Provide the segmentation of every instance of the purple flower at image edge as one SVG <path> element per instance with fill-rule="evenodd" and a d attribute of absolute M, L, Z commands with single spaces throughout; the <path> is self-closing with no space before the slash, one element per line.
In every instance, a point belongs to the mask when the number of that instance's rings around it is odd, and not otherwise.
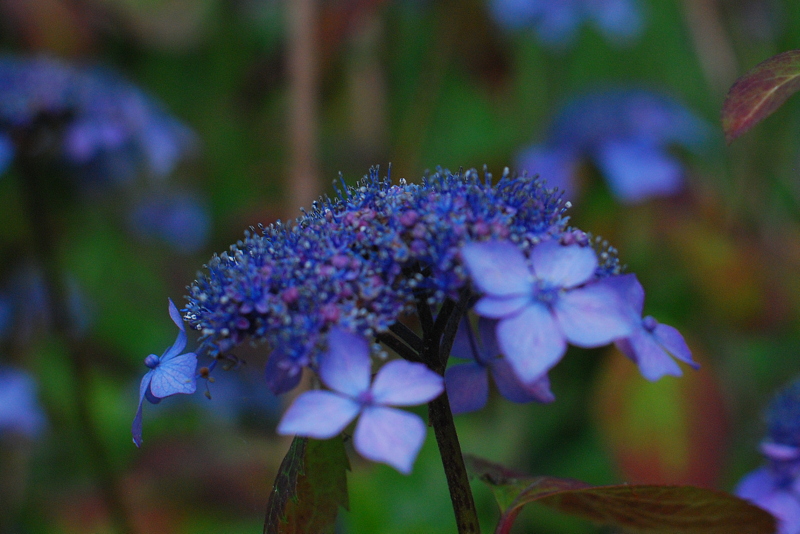
<path fill-rule="evenodd" d="M 529 385 L 522 383 L 516 375 L 507 359 L 501 357 L 495 334 L 496 322 L 480 317 L 477 328 L 480 339 L 477 339 L 467 319 L 463 320 L 456 337 L 450 354 L 457 358 L 474 360 L 472 362 L 449 366 L 445 373 L 445 383 L 453 415 L 481 410 L 488 402 L 489 386 L 488 376 L 490 373 L 498 390 L 503 397 L 513 402 L 520 403 L 533 402 L 548 403 L 556 400 L 550 389 L 549 379 L 546 374 Z"/>
<path fill-rule="evenodd" d="M 644 302 L 644 290 L 634 274 L 628 274 L 607 279 L 608 283 L 616 286 L 629 305 L 631 323 L 635 325 L 632 333 L 627 337 L 615 340 L 615 344 L 620 351 L 638 365 L 641 373 L 647 380 L 655 381 L 666 375 L 681 376 L 683 372 L 673 358 L 680 360 L 696 370 L 700 366 L 692 359 L 691 352 L 679 331 L 673 327 L 660 323 L 651 316 L 642 317 Z"/>
<path fill-rule="evenodd" d="M 9 433 L 19 434 L 29 437 L 35 437 L 40 434 L 45 426 L 45 416 L 36 396 L 36 384 L 33 378 L 26 372 L 9 367 L 0 367 L 0 436 Z"/>
<path fill-rule="evenodd" d="M 416 415 L 390 406 L 411 406 L 426 403 L 440 395 L 444 388 L 442 378 L 422 364 L 397 359 L 384 364 L 370 385 L 371 363 L 369 344 L 366 339 L 335 327 L 328 335 L 328 350 L 318 357 L 318 372 L 321 382 L 331 390 L 313 390 L 301 394 L 285 413 L 277 429 L 279 434 L 293 434 L 319 439 L 330 439 L 342 432 L 348 424 L 360 415 L 354 431 L 354 447 L 361 455 L 370 460 L 388 464 L 404 474 L 410 473 L 415 459 L 424 441 L 426 430 L 424 422 Z"/>
<path fill-rule="evenodd" d="M 778 529 L 776 534 L 800 534 L 800 481 L 787 479 L 768 465 L 751 472 L 743 477 L 733 492 L 741 498 L 749 501 L 772 514 L 778 521 Z"/>
<path fill-rule="evenodd" d="M 145 399 L 154 404 L 159 403 L 162 398 L 179 393 L 188 394 L 194 393 L 196 389 L 196 379 L 197 357 L 195 353 L 178 354 L 186 347 L 187 337 L 182 317 L 170 298 L 169 303 L 169 313 L 172 320 L 179 328 L 179 332 L 175 341 L 171 347 L 165 351 L 161 357 L 151 354 L 145 358 L 145 365 L 150 369 L 144 376 L 140 384 L 138 408 L 132 427 L 133 440 L 137 447 L 142 444 L 142 407 Z"/>
<path fill-rule="evenodd" d="M 475 305 L 477 315 L 498 320 L 496 334 L 500 349 L 522 382 L 532 384 L 561 360 L 569 343 L 584 348 L 598 347 L 630 334 L 633 326 L 618 291 L 603 280 L 593 280 L 598 262 L 593 248 L 577 245 L 562 245 L 553 239 L 536 245 L 531 251 L 530 260 L 510 241 L 492 241 L 466 244 L 460 252 L 473 282 L 484 295 Z"/>

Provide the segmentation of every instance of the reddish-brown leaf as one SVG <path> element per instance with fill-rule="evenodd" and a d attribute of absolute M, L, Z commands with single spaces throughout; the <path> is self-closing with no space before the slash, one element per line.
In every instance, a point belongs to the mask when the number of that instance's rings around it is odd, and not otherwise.
<path fill-rule="evenodd" d="M 731 142 L 776 110 L 793 94 L 800 89 L 800 50 L 792 50 L 774 56 L 759 64 L 735 82 L 725 99 L 722 112 L 722 123 L 727 143 Z"/>
<path fill-rule="evenodd" d="M 471 458 L 467 462 L 473 474 L 488 484 L 501 504 L 502 514 L 496 533 L 509 533 L 516 516 L 525 504 L 537 502 L 565 513 L 599 523 L 615 526 L 630 532 L 656 534 L 775 534 L 775 519 L 767 512 L 741 499 L 723 492 L 688 486 L 634 485 L 601 486 L 593 487 L 581 481 L 551 477 L 522 477 L 488 461 Z"/>

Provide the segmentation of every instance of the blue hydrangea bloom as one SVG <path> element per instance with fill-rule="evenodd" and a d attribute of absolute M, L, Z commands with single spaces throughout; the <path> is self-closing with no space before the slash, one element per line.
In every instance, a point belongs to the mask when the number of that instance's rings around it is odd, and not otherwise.
<path fill-rule="evenodd" d="M 667 151 L 672 144 L 695 151 L 701 149 L 709 133 L 708 126 L 676 101 L 665 96 L 639 89 L 611 89 L 585 95 L 571 101 L 555 116 L 544 143 L 533 146 L 521 153 L 517 159 L 518 167 L 532 173 L 541 174 L 547 181 L 548 186 L 560 188 L 570 200 L 577 197 L 574 183 L 576 171 L 581 161 L 588 159 L 597 166 L 608 182 L 612 194 L 623 203 L 638 203 L 653 197 L 676 194 L 684 187 L 683 165 Z"/>
<path fill-rule="evenodd" d="M 44 428 L 46 419 L 43 411 L 38 402 L 36 394 L 36 384 L 33 378 L 26 372 L 9 367 L 0 367 L 0 436 L 9 433 L 19 434 L 29 437 L 36 437 Z"/>
<path fill-rule="evenodd" d="M 522 381 L 528 385 L 539 379 L 563 357 L 568 343 L 582 347 L 598 347 L 630 334 L 633 329 L 623 297 L 616 288 L 604 279 L 596 279 L 597 257 L 593 248 L 575 243 L 563 246 L 558 240 L 548 240 L 537 245 L 532 249 L 529 260 L 515 245 L 507 241 L 493 241 L 466 244 L 462 250 L 462 256 L 474 282 L 484 295 L 475 305 L 476 314 L 497 320 L 496 335 L 500 349 Z"/>
<path fill-rule="evenodd" d="M 778 393 L 769 405 L 767 412 L 768 435 L 759 448 L 767 461 L 767 464 L 746 475 L 738 484 L 735 493 L 739 496 L 750 501 L 773 514 L 778 520 L 778 534 L 797 534 L 800 530 L 800 381 L 796 381 Z"/>
<path fill-rule="evenodd" d="M 133 440 L 137 447 L 141 445 L 142 439 L 142 409 L 145 398 L 153 404 L 159 403 L 162 398 L 179 393 L 188 394 L 194 393 L 196 389 L 196 379 L 197 357 L 195 353 L 179 354 L 186 347 L 187 337 L 183 321 L 175 305 L 170 298 L 169 303 L 169 313 L 172 320 L 180 330 L 173 345 L 163 353 L 161 357 L 151 354 L 145 358 L 145 364 L 149 369 L 142 379 L 139 390 L 139 403 L 132 427 Z"/>
<path fill-rule="evenodd" d="M 417 294 L 425 292 L 431 305 L 440 304 L 468 284 L 468 277 L 460 259 L 460 249 L 466 241 L 506 238 L 512 234 L 524 248 L 544 236 L 566 232 L 561 199 L 532 178 L 505 175 L 493 185 L 489 176 L 484 180 L 473 170 L 459 175 L 443 171 L 426 178 L 422 184 L 393 184 L 374 169 L 357 187 L 341 189 L 337 199 L 325 199 L 291 226 L 279 223 L 247 235 L 227 252 L 213 258 L 191 287 L 186 316 L 191 326 L 200 332 L 201 350 L 213 355 L 224 353 L 249 338 L 269 343 L 272 353 L 267 365 L 267 380 L 274 393 L 286 392 L 298 383 L 300 371 L 309 364 L 325 344 L 325 334 L 333 325 L 367 337 L 387 331 L 402 313 L 415 310 Z M 606 258 L 610 269 L 617 263 L 613 255 Z"/>
<path fill-rule="evenodd" d="M 281 434 L 294 434 L 321 439 L 331 438 L 339 434 L 350 422 L 359 417 L 354 434 L 354 447 L 361 455 L 373 461 L 385 463 L 405 474 L 410 473 L 414 461 L 423 443 L 426 432 L 425 424 L 417 415 L 393 408 L 390 406 L 411 406 L 426 403 L 440 395 L 444 389 L 442 378 L 422 364 L 398 360 L 390 361 L 381 367 L 371 384 L 371 364 L 369 344 L 366 339 L 336 328 L 328 336 L 328 350 L 320 355 L 318 369 L 320 380 L 332 391 L 318 390 L 305 392 L 298 397 L 286 412 L 276 431 Z"/>
<path fill-rule="evenodd" d="M 181 158 L 189 152 L 196 143 L 194 134 L 185 126 L 167 114 L 161 106 L 113 72 L 97 67 L 77 67 L 48 57 L 24 57 L 5 55 L 0 57 L 0 173 L 5 169 L 28 132 L 44 124 L 57 125 L 62 133 L 59 155 L 67 166 L 81 171 L 77 174 L 80 178 L 119 182 L 129 179 L 141 169 L 158 176 L 169 174 Z"/>
<path fill-rule="evenodd" d="M 640 35 L 644 26 L 644 19 L 640 3 L 636 0 L 491 0 L 490 7 L 493 17 L 503 26 L 515 30 L 531 28 L 541 43 L 549 46 L 562 47 L 574 41 L 580 26 L 584 21 L 593 23 L 609 41 L 619 44 L 629 42 Z"/>
<path fill-rule="evenodd" d="M 450 366 L 445 373 L 445 382 L 452 413 L 457 414 L 480 410 L 487 404 L 489 390 L 488 377 L 490 373 L 500 394 L 511 402 L 524 403 L 535 401 L 544 403 L 553 402 L 555 398 L 550 390 L 550 383 L 546 374 L 528 386 L 520 381 L 507 359 L 501 357 L 495 334 L 496 322 L 480 317 L 477 328 L 480 339 L 476 338 L 469 321 L 465 320 L 458 332 L 451 353 L 454 357 L 473 360 L 472 362 Z"/>
<path fill-rule="evenodd" d="M 496 320 L 494 328 L 482 322 L 480 339 L 463 351 L 456 347 L 454 354 L 471 357 L 475 363 L 456 366 L 447 371 L 457 411 L 485 403 L 489 372 L 503 395 L 514 401 L 552 400 L 546 373 L 563 355 L 567 342 L 584 347 L 598 346 L 632 334 L 641 317 L 632 318 L 624 296 L 609 280 L 620 275 L 615 249 L 577 229 L 568 227 L 560 195 L 535 178 L 504 173 L 496 182 L 489 173 L 437 171 L 418 184 L 394 183 L 374 169 L 357 184 L 338 188 L 336 198 L 323 198 L 292 224 L 279 223 L 247 232 L 244 239 L 210 261 L 191 286 L 184 317 L 200 336 L 200 352 L 220 360 L 242 342 L 265 342 L 270 351 L 265 370 L 266 384 L 276 395 L 293 389 L 307 367 L 316 373 L 328 390 L 303 393 L 285 414 L 278 431 L 319 438 L 337 435 L 358 416 L 354 440 L 356 449 L 364 456 L 408 473 L 424 436 L 424 425 L 417 417 L 391 408 L 430 401 L 442 391 L 442 377 L 417 362 L 422 356 L 424 342 L 398 320 L 416 310 L 421 316 L 460 302 L 478 314 Z M 370 384 L 370 339 L 380 342 L 407 360 L 387 361 Z M 458 396 L 478 383 L 481 390 Z"/>
<path fill-rule="evenodd" d="M 634 274 L 629 274 L 608 279 L 608 283 L 616 286 L 629 305 L 629 313 L 634 329 L 628 337 L 616 340 L 615 345 L 628 357 L 637 364 L 643 376 L 650 381 L 655 381 L 666 375 L 681 376 L 682 372 L 673 357 L 698 370 L 699 366 L 692 358 L 690 350 L 681 334 L 673 327 L 660 323 L 651 316 L 642 317 L 644 302 L 644 290 Z"/>

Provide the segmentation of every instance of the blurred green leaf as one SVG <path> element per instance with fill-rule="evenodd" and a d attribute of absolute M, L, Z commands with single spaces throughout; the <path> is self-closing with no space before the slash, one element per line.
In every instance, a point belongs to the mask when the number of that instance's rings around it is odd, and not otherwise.
<path fill-rule="evenodd" d="M 264 534 L 333 533 L 339 506 L 348 508 L 346 472 L 349 468 L 349 464 L 341 437 L 325 440 L 317 440 L 295 437 L 280 467 L 267 507 L 267 512 L 264 528 Z"/>
<path fill-rule="evenodd" d="M 723 104 L 722 123 L 727 143 L 731 142 L 768 116 L 784 103 L 789 97 L 800 89 L 800 50 L 792 50 L 774 56 L 759 64 L 737 80 L 731 88 Z"/>
<path fill-rule="evenodd" d="M 737 497 L 723 492 L 687 486 L 635 485 L 600 486 L 594 487 L 578 480 L 544 476 L 534 477 L 519 474 L 486 460 L 470 457 L 466 461 L 473 476 L 477 476 L 491 488 L 503 512 L 496 530 L 497 534 L 508 533 L 523 506 L 532 502 L 537 502 L 567 514 L 638 533 L 723 534 L 733 532 L 740 534 L 771 534 L 775 532 L 775 520 L 769 513 Z"/>

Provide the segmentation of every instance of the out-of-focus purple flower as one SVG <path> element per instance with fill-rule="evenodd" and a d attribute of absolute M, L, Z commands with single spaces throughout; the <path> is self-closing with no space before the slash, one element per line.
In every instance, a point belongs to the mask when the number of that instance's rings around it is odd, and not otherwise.
<path fill-rule="evenodd" d="M 180 330 L 173 345 L 163 353 L 161 357 L 151 354 L 145 358 L 145 365 L 150 369 L 141 380 L 139 391 L 139 402 L 132 428 L 133 440 L 137 447 L 142 444 L 142 408 L 145 398 L 151 403 L 156 404 L 160 402 L 162 398 L 179 393 L 188 394 L 194 393 L 196 389 L 196 379 L 197 357 L 195 353 L 178 354 L 186 347 L 187 338 L 183 321 L 175 305 L 170 298 L 169 303 L 169 313 L 172 320 Z"/>
<path fill-rule="evenodd" d="M 672 144 L 695 151 L 701 149 L 709 133 L 708 126 L 680 104 L 665 96 L 639 89 L 614 89 L 582 96 L 570 102 L 555 116 L 544 143 L 527 149 L 517 157 L 518 168 L 543 176 L 549 186 L 564 190 L 568 198 L 576 199 L 573 182 L 576 168 L 584 158 L 592 161 L 606 178 L 612 193 L 623 203 L 638 203 L 653 197 L 675 194 L 683 188 L 684 172 L 681 163 L 667 151 Z"/>
<path fill-rule="evenodd" d="M 579 347 L 598 347 L 630 334 L 634 328 L 621 296 L 614 286 L 594 278 L 598 263 L 596 254 L 591 247 L 576 244 L 562 245 L 556 240 L 547 240 L 532 248 L 529 262 L 518 247 L 507 241 L 492 241 L 465 244 L 461 253 L 472 280 L 484 295 L 474 306 L 478 315 L 499 320 L 496 333 L 500 348 L 523 383 L 530 384 L 538 380 L 562 358 L 568 342 Z"/>
<path fill-rule="evenodd" d="M 299 396 L 285 413 L 277 429 L 279 434 L 295 434 L 324 440 L 337 435 L 360 414 L 354 433 L 354 447 L 361 455 L 373 461 L 385 463 L 405 474 L 409 474 L 424 440 L 426 430 L 424 422 L 416 415 L 389 406 L 410 406 L 425 403 L 437 397 L 444 389 L 442 378 L 422 364 L 396 360 L 384 364 L 370 385 L 371 362 L 368 343 L 364 338 L 335 328 L 328 336 L 328 350 L 320 355 L 318 369 L 320 379 L 331 391 L 318 390 L 306 392 Z"/>
<path fill-rule="evenodd" d="M 609 41 L 618 44 L 627 43 L 640 35 L 644 26 L 644 19 L 641 7 L 637 0 L 492 0 L 489 6 L 494 17 L 502 26 L 515 30 L 531 28 L 542 43 L 549 46 L 563 47 L 573 42 L 580 26 L 585 21 L 593 23 Z"/>
<path fill-rule="evenodd" d="M 796 381 L 777 393 L 767 409 L 767 437 L 761 444 L 760 449 L 768 463 L 746 475 L 739 483 L 735 490 L 736 494 L 773 514 L 778 520 L 778 534 L 800 534 L 800 381 Z"/>
<path fill-rule="evenodd" d="M 632 334 L 625 338 L 616 340 L 615 343 L 619 350 L 637 364 L 643 376 L 650 381 L 655 381 L 666 375 L 681 376 L 682 372 L 673 357 L 698 370 L 699 366 L 692 358 L 690 350 L 678 330 L 670 326 L 660 323 L 651 316 L 642 317 L 644 302 L 644 290 L 634 274 L 628 274 L 608 279 L 608 283 L 616 286 L 629 305 L 631 322 L 635 325 Z"/>
<path fill-rule="evenodd" d="M 21 434 L 30 437 L 35 437 L 42 431 L 45 425 L 45 415 L 37 400 L 36 391 L 36 384 L 33 378 L 26 372 L 8 367 L 0 367 L 0 436 L 9 433 Z"/>
<path fill-rule="evenodd" d="M 53 135 L 61 135 L 61 156 L 66 164 L 79 169 L 81 178 L 115 182 L 125 181 L 142 169 L 159 176 L 169 174 L 178 162 L 196 143 L 194 134 L 185 126 L 167 114 L 161 106 L 116 74 L 109 70 L 96 67 L 78 67 L 47 57 L 22 57 L 7 55 L 0 57 L 0 173 L 7 166 L 16 149 L 14 145 L 26 138 L 26 133 L 46 123 L 55 126 Z"/>
<path fill-rule="evenodd" d="M 508 361 L 501 357 L 495 334 L 496 323 L 480 317 L 477 330 L 481 339 L 477 339 L 469 323 L 465 318 L 456 336 L 451 353 L 454 357 L 473 360 L 469 363 L 455 365 L 448 368 L 445 373 L 445 382 L 451 408 L 453 414 L 465 413 L 479 410 L 485 406 L 488 400 L 488 376 L 490 372 L 500 394 L 511 402 L 524 403 L 535 401 L 544 403 L 553 402 L 555 398 L 550 390 L 549 380 L 546 374 L 530 385 L 526 385 L 519 380 Z"/>
<path fill-rule="evenodd" d="M 145 239 L 157 239 L 169 245 L 172 249 L 182 253 L 189 253 L 196 252 L 204 246 L 208 238 L 210 223 L 208 213 L 201 203 L 192 195 L 176 192 L 171 192 L 166 194 L 152 195 L 142 199 L 135 205 L 129 215 L 129 225 L 133 233 Z"/>

